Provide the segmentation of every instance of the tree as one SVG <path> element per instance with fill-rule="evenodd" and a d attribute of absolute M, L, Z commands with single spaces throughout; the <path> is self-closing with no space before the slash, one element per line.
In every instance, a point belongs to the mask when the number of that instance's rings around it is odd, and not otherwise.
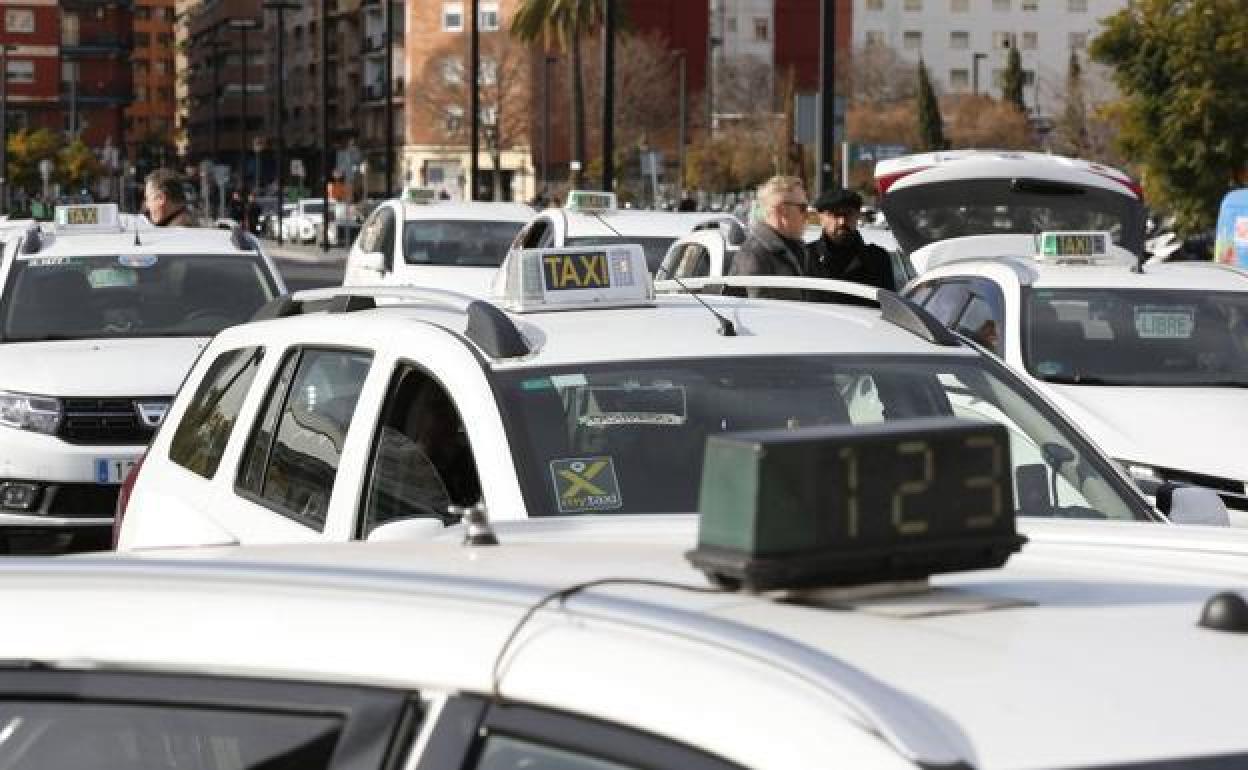
<path fill-rule="evenodd" d="M 502 200 L 502 154 L 506 149 L 527 143 L 529 136 L 529 95 L 528 80 L 530 52 L 527 46 L 502 32 L 482 34 L 481 66 L 479 74 L 481 118 L 479 125 L 480 139 L 493 164 L 493 199 Z M 435 49 L 426 57 L 424 69 L 419 73 L 418 87 L 411 90 L 414 106 L 424 112 L 433 124 L 443 126 L 448 143 L 468 145 L 470 126 L 463 113 L 463 106 L 469 102 L 467 76 L 460 43 L 450 42 Z"/>
<path fill-rule="evenodd" d="M 586 160 L 586 106 L 581 48 L 582 38 L 590 34 L 602 24 L 605 7 L 603 0 L 520 0 L 513 15 L 510 29 L 513 36 L 524 42 L 542 42 L 548 49 L 555 48 L 569 54 L 569 75 L 572 85 L 572 157 L 584 164 Z M 570 183 L 575 188 L 581 186 L 581 170 L 571 170 Z"/>
<path fill-rule="evenodd" d="M 855 49 L 848 68 L 838 68 L 838 72 L 847 70 L 851 86 L 852 100 L 887 104 L 914 99 L 917 95 L 916 80 L 907 76 L 911 65 L 893 47 L 880 43 L 870 43 Z"/>
<path fill-rule="evenodd" d="M 1244 83 L 1248 81 L 1248 19 L 1241 0 L 1139 0 L 1104 20 L 1104 31 L 1092 42 L 1091 58 L 1112 68 L 1114 79 L 1122 95 L 1112 112 L 1120 116 L 1118 143 L 1126 155 L 1138 163 L 1150 198 L 1173 210 L 1180 230 L 1190 232 L 1212 228 L 1222 196 L 1231 185 L 1242 182 L 1248 159 L 1248 143 L 1244 139 L 1244 126 L 1248 124 L 1248 100 L 1244 100 Z"/>
<path fill-rule="evenodd" d="M 1005 102 L 1013 104 L 1021 113 L 1026 114 L 1026 107 L 1024 99 L 1024 74 L 1021 61 L 1021 56 L 1016 46 L 1010 46 L 1006 68 L 1003 74 L 1002 97 Z"/>
<path fill-rule="evenodd" d="M 86 188 L 103 173 L 103 166 L 100 161 L 81 139 L 77 139 L 60 150 L 58 154 L 60 176 L 73 189 Z"/>
<path fill-rule="evenodd" d="M 24 189 L 28 191 L 35 191 L 41 189 L 42 179 L 39 169 L 39 162 L 46 159 L 55 162 L 63 144 L 63 134 L 46 129 L 38 129 L 34 131 L 24 129 L 8 136 L 8 176 L 13 189 Z"/>
<path fill-rule="evenodd" d="M 919 142 L 923 149 L 931 151 L 946 149 L 946 144 L 943 129 L 943 121 L 939 104 L 924 62 L 920 58 L 918 68 L 917 109 Z"/>
<path fill-rule="evenodd" d="M 955 147 L 1009 149 L 1032 149 L 1035 145 L 1027 117 L 1009 102 L 995 99 L 983 94 L 975 95 L 963 95 L 949 99 L 944 106 L 944 112 L 948 116 L 947 129 L 951 146 Z"/>
<path fill-rule="evenodd" d="M 1075 157 L 1086 158 L 1090 156 L 1092 150 L 1089 126 L 1089 117 L 1083 80 L 1083 71 L 1076 51 L 1072 47 L 1068 63 L 1063 109 L 1055 127 L 1055 146 L 1059 152 Z"/>

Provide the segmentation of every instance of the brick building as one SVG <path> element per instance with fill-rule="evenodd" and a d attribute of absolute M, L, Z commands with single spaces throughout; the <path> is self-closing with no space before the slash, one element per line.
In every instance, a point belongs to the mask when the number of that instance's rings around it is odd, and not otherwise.
<path fill-rule="evenodd" d="M 57 80 L 61 119 L 58 127 L 79 137 L 91 148 L 98 149 L 110 144 L 120 145 L 125 137 L 125 110 L 133 98 L 133 78 L 130 59 L 134 35 L 132 4 L 126 0 L 103 2 L 96 0 L 60 0 L 60 76 Z"/>
<path fill-rule="evenodd" d="M 137 0 L 133 10 L 134 18 L 133 48 L 131 58 L 134 100 L 126 109 L 125 120 L 126 126 L 125 143 L 135 164 L 141 172 L 154 167 L 173 164 L 176 159 L 176 110 L 177 106 L 174 32 L 176 13 L 174 0 Z"/>

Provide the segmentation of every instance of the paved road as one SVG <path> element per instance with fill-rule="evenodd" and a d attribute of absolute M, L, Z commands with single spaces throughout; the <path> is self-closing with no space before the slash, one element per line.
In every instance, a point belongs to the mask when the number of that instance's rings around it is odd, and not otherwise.
<path fill-rule="evenodd" d="M 280 246 L 274 241 L 265 240 L 263 244 L 264 249 L 275 261 L 290 291 L 327 286 L 336 286 L 342 283 L 346 252 L 342 249 L 332 249 L 324 253 L 316 245 L 299 245 L 285 244 Z"/>

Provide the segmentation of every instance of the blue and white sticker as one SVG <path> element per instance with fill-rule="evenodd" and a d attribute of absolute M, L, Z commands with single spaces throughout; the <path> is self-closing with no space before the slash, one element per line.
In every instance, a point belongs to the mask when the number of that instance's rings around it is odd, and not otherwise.
<path fill-rule="evenodd" d="M 158 262 L 158 256 L 150 254 L 129 254 L 118 256 L 118 264 L 125 267 L 136 268 L 149 268 L 155 266 Z"/>

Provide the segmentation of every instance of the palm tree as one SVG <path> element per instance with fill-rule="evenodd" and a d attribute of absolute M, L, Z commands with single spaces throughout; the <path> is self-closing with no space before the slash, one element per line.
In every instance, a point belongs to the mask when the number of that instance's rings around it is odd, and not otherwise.
<path fill-rule="evenodd" d="M 569 54 L 569 71 L 573 89 L 572 106 L 572 158 L 580 161 L 583 169 L 586 162 L 586 114 L 581 51 L 581 37 L 593 32 L 603 22 L 605 6 L 604 0 L 520 0 L 511 20 L 511 34 L 518 39 L 527 42 L 542 42 L 548 49 L 555 48 Z M 581 186 L 582 170 L 571 170 L 569 181 L 573 188 Z"/>

